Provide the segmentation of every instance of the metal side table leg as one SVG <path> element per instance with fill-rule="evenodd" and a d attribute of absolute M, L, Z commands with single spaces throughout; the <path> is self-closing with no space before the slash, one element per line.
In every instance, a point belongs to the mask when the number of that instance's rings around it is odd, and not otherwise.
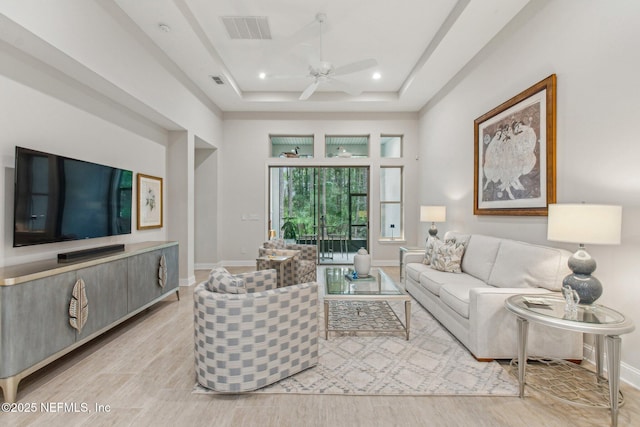
<path fill-rule="evenodd" d="M 599 379 L 604 378 L 603 374 L 604 370 L 604 360 L 605 362 L 604 353 L 605 350 L 604 345 L 604 336 L 599 334 L 593 336 L 594 338 L 595 356 L 596 372 Z"/>
<path fill-rule="evenodd" d="M 517 318 L 518 326 L 518 370 L 519 392 L 519 397 L 524 399 L 525 380 L 527 357 L 528 320 L 519 317 Z"/>
<path fill-rule="evenodd" d="M 617 427 L 618 409 L 619 404 L 618 400 L 620 372 L 621 352 L 621 338 L 618 336 L 606 336 L 607 357 L 609 388 L 611 417 L 611 427 Z"/>
<path fill-rule="evenodd" d="M 325 320 L 324 318 L 325 334 L 325 340 L 329 339 L 328 338 L 329 315 L 329 302 L 325 300 L 324 303 L 324 314 Z"/>

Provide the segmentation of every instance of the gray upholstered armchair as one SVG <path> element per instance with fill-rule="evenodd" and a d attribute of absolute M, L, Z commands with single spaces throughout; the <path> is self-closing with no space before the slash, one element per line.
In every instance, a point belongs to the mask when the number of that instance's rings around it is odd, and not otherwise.
<path fill-rule="evenodd" d="M 274 239 L 264 243 L 259 249 L 259 257 L 265 257 L 271 255 L 290 255 L 294 257 L 293 261 L 285 266 L 284 277 L 283 282 L 286 287 L 294 284 L 310 282 L 317 280 L 316 273 L 317 249 L 315 245 L 295 244 L 286 244 L 283 239 Z M 262 270 L 271 268 L 269 261 L 264 259 L 257 259 L 257 269 Z"/>
<path fill-rule="evenodd" d="M 217 268 L 212 271 L 208 280 L 196 286 L 194 292 L 195 370 L 198 383 L 204 387 L 217 391 L 234 393 L 255 390 L 275 382 L 318 364 L 318 284 L 314 282 L 276 288 L 276 270 L 266 270 L 236 275 L 230 275 L 225 269 Z"/>

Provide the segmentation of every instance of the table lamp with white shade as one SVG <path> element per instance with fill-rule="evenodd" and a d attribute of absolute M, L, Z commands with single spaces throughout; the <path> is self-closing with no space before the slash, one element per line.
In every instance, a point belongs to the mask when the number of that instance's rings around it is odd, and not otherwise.
<path fill-rule="evenodd" d="M 431 226 L 429 230 L 429 235 L 435 237 L 438 231 L 435 225 L 436 222 L 444 222 L 446 219 L 446 206 L 421 206 L 420 217 L 420 222 L 431 222 Z"/>
<path fill-rule="evenodd" d="M 596 269 L 596 262 L 585 249 L 585 244 L 621 244 L 621 206 L 588 204 L 550 204 L 548 210 L 548 228 L 547 239 L 553 241 L 579 243 L 579 248 L 569 259 L 568 264 L 573 273 L 564 278 L 563 285 L 567 285 L 576 291 L 580 299 L 579 304 L 591 304 L 602 295 L 602 285 L 598 279 L 591 275 Z"/>

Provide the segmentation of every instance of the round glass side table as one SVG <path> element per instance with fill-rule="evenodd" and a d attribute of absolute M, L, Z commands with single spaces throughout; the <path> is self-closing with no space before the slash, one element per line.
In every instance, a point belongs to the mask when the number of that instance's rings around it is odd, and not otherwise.
<path fill-rule="evenodd" d="M 578 305 L 576 311 L 565 311 L 566 302 L 563 298 L 553 295 L 516 295 L 508 298 L 505 302 L 506 309 L 516 315 L 518 324 L 518 376 L 520 397 L 524 398 L 524 392 L 527 355 L 527 339 L 529 322 L 533 322 L 556 328 L 591 334 L 595 337 L 596 371 L 598 378 L 603 378 L 604 352 L 604 345 L 606 343 L 609 397 L 609 405 L 611 413 L 611 426 L 617 426 L 617 421 L 619 402 L 619 391 L 621 335 L 632 332 L 635 328 L 633 322 L 622 314 L 607 307 L 598 304 L 586 305 Z"/>

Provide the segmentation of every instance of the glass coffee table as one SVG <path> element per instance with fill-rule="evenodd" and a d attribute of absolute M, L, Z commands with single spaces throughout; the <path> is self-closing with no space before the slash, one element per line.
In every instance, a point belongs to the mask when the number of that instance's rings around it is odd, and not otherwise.
<path fill-rule="evenodd" d="M 329 304 L 333 301 L 355 301 L 359 302 L 380 301 L 388 302 L 397 301 L 404 302 L 405 316 L 404 325 L 395 312 L 395 317 L 401 324 L 407 340 L 409 340 L 411 307 L 411 297 L 380 269 L 371 269 L 369 277 L 357 279 L 349 279 L 354 269 L 344 268 L 325 268 L 325 277 L 324 312 L 325 339 L 328 339 L 328 332 L 345 329 L 329 329 Z M 397 330 L 370 329 L 371 331 L 392 332 Z"/>

